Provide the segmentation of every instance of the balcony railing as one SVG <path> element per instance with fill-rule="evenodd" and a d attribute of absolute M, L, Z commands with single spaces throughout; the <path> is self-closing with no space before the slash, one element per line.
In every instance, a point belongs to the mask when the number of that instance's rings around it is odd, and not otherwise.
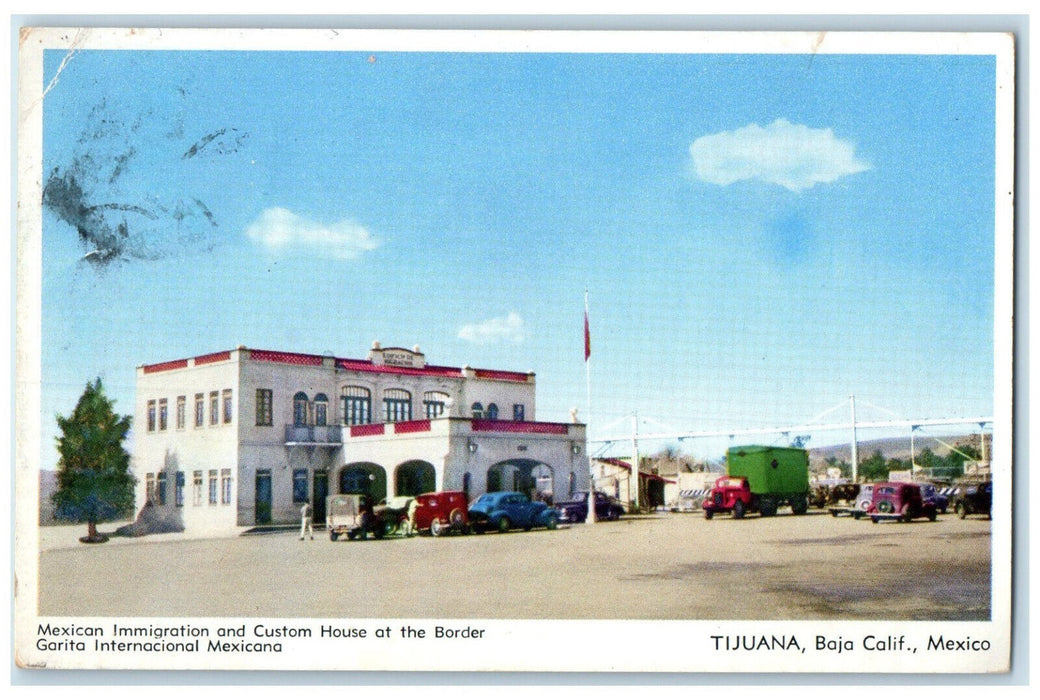
<path fill-rule="evenodd" d="M 327 445 L 342 445 L 342 427 L 338 425 L 327 425 L 323 426 L 313 425 L 287 425 L 285 431 L 285 443 L 293 443 Z"/>

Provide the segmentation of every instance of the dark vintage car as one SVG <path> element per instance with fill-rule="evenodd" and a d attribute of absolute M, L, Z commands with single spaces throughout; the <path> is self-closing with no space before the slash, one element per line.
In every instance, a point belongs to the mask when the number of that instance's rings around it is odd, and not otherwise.
<path fill-rule="evenodd" d="M 326 508 L 326 527 L 331 541 L 335 541 L 344 535 L 350 540 L 365 539 L 370 535 L 378 539 L 397 532 L 408 522 L 408 515 L 411 497 L 392 498 L 373 507 L 367 496 L 355 494 L 340 494 L 328 496 Z"/>
<path fill-rule="evenodd" d="M 588 512 L 589 493 L 585 490 L 573 493 L 568 500 L 558 502 L 554 505 L 559 512 L 561 521 L 574 523 L 585 522 Z M 616 520 L 625 513 L 623 506 L 616 500 L 601 492 L 595 492 L 595 512 L 597 520 Z"/>
<path fill-rule="evenodd" d="M 940 513 L 946 514 L 949 506 L 949 499 L 938 490 L 933 484 L 925 483 L 921 483 L 922 496 L 925 500 L 933 502 Z"/>
<path fill-rule="evenodd" d="M 909 522 L 916 518 L 927 518 L 932 521 L 936 520 L 936 507 L 934 502 L 925 500 L 922 495 L 922 490 L 919 484 L 902 482 L 885 482 L 874 485 L 871 504 L 866 508 L 866 513 L 874 523 L 884 520 L 893 520 Z"/>
<path fill-rule="evenodd" d="M 452 532 L 458 532 L 465 533 L 469 531 L 469 515 L 465 492 L 460 491 L 424 493 L 416 497 L 414 512 L 412 516 L 412 524 L 415 530 L 419 532 L 429 531 L 433 536 L 439 536 Z"/>
<path fill-rule="evenodd" d="M 504 491 L 483 494 L 469 505 L 469 517 L 472 529 L 479 534 L 493 529 L 503 533 L 514 527 L 518 527 L 528 530 L 534 527 L 556 528 L 559 516 L 556 510 L 539 501 L 532 501 L 524 493 Z"/>
<path fill-rule="evenodd" d="M 962 485 L 958 490 L 955 500 L 955 512 L 962 520 L 969 515 L 976 514 L 984 515 L 991 519 L 992 495 L 992 480 L 979 483 Z"/>

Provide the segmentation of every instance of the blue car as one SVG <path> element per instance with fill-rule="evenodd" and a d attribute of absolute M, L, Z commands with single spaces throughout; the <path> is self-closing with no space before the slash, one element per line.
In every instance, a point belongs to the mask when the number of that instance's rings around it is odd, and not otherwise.
<path fill-rule="evenodd" d="M 519 527 L 528 530 L 534 527 L 544 527 L 555 530 L 559 517 L 557 511 L 541 502 L 532 502 L 525 494 L 518 492 L 492 492 L 481 495 L 469 505 L 469 518 L 472 529 L 478 533 L 493 529 L 503 533 L 514 527 Z"/>

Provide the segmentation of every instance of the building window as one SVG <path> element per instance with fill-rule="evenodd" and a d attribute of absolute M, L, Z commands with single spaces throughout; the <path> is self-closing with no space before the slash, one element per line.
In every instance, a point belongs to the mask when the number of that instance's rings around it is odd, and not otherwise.
<path fill-rule="evenodd" d="M 341 395 L 343 418 L 343 425 L 354 425 L 367 424 L 371 422 L 371 393 L 367 388 L 358 386 L 347 386 L 342 389 Z"/>
<path fill-rule="evenodd" d="M 228 424 L 232 423 L 233 413 L 232 389 L 226 389 L 222 391 L 223 414 L 223 423 Z"/>
<path fill-rule="evenodd" d="M 307 469 L 294 469 L 293 474 L 293 503 L 302 503 L 308 501 L 307 476 Z"/>
<path fill-rule="evenodd" d="M 256 389 L 256 426 L 273 426 L 273 391 L 270 389 Z"/>
<path fill-rule="evenodd" d="M 483 409 L 483 405 L 479 402 L 473 403 L 471 408 L 472 412 L 472 417 L 476 419 L 482 419 L 484 416 Z"/>
<path fill-rule="evenodd" d="M 156 498 L 158 505 L 166 505 L 166 498 L 167 476 L 165 472 L 161 472 L 157 475 Z"/>
<path fill-rule="evenodd" d="M 411 396 L 408 391 L 401 389 L 387 389 L 384 393 L 384 421 L 391 423 L 411 420 L 412 415 L 411 410 Z"/>
<path fill-rule="evenodd" d="M 221 503 L 226 505 L 231 503 L 231 486 L 232 482 L 230 469 L 221 469 Z"/>
<path fill-rule="evenodd" d="M 146 473 L 146 504 L 153 505 L 156 501 L 156 482 L 154 473 Z"/>
<path fill-rule="evenodd" d="M 490 420 L 497 420 L 499 412 L 496 403 L 490 403 L 487 408 L 486 418 Z"/>
<path fill-rule="evenodd" d="M 294 426 L 303 426 L 307 425 L 308 403 L 308 396 L 303 392 L 299 392 L 295 394 L 293 401 L 294 413 Z"/>
<path fill-rule="evenodd" d="M 176 411 L 176 429 L 181 430 L 185 429 L 186 415 L 186 396 L 180 396 L 177 398 Z"/>
<path fill-rule="evenodd" d="M 465 472 L 463 478 L 463 489 L 465 500 L 468 502 L 470 499 L 470 492 L 471 488 L 472 476 L 470 472 Z"/>
<path fill-rule="evenodd" d="M 200 469 L 193 472 L 193 506 L 197 507 L 202 505 L 203 497 L 203 473 Z"/>
<path fill-rule="evenodd" d="M 178 507 L 183 507 L 184 501 L 185 475 L 183 471 L 176 472 L 175 487 L 175 505 Z"/>
<path fill-rule="evenodd" d="M 199 428 L 203 427 L 205 418 L 205 401 L 204 394 L 200 393 L 195 394 L 195 427 Z"/>
<path fill-rule="evenodd" d="M 213 390 L 210 394 L 210 426 L 217 425 L 219 422 L 220 415 L 219 406 L 219 392 Z"/>
<path fill-rule="evenodd" d="M 156 427 L 156 400 L 149 400 L 147 403 L 147 432 L 154 432 Z"/>
<path fill-rule="evenodd" d="M 208 471 L 208 500 L 209 504 L 213 505 L 217 504 L 218 492 L 217 470 L 213 469 Z"/>
<path fill-rule="evenodd" d="M 447 393 L 430 391 L 424 393 L 424 414 L 425 418 L 430 419 L 436 418 L 444 414 L 448 397 Z"/>
<path fill-rule="evenodd" d="M 158 403 L 159 410 L 158 415 L 158 429 L 161 431 L 166 431 L 168 424 L 168 404 L 167 399 L 160 399 Z"/>
<path fill-rule="evenodd" d="M 571 471 L 569 475 L 569 494 L 574 494 L 576 489 L 576 476 L 575 472 Z"/>
<path fill-rule="evenodd" d="M 326 426 L 328 423 L 328 397 L 323 393 L 318 393 L 314 399 L 314 417 L 315 425 L 320 426 Z"/>
<path fill-rule="evenodd" d="M 513 404 L 513 420 L 521 422 L 525 420 L 525 412 L 523 404 Z"/>

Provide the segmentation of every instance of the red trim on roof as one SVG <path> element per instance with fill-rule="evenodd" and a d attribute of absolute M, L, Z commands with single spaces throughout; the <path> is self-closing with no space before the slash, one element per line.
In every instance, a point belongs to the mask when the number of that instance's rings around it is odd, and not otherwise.
<path fill-rule="evenodd" d="M 481 419 L 471 419 L 472 430 L 476 431 L 539 434 L 559 434 L 566 435 L 569 431 L 569 424 L 563 423 L 555 423 L 512 421 Z"/>
<path fill-rule="evenodd" d="M 381 423 L 377 424 L 363 424 L 350 426 L 350 437 L 358 437 L 378 435 L 383 435 L 385 431 L 385 425 Z"/>
<path fill-rule="evenodd" d="M 298 353 L 276 351 L 258 350 L 250 350 L 250 358 L 256 361 L 281 363 L 286 364 L 305 366 L 320 366 L 322 363 L 322 356 Z"/>
<path fill-rule="evenodd" d="M 370 360 L 360 360 L 337 358 L 335 363 L 337 368 L 350 371 L 415 376 L 429 376 L 452 377 L 456 378 L 461 376 L 460 368 L 442 367 L 429 365 L 423 368 L 413 368 L 383 365 L 374 365 Z"/>
<path fill-rule="evenodd" d="M 217 352 L 195 357 L 194 359 L 195 365 L 198 365 L 230 360 L 230 351 L 226 351 L 222 352 Z"/>
<path fill-rule="evenodd" d="M 427 419 L 407 421 L 394 423 L 394 430 L 395 434 L 426 432 L 431 431 L 431 421 Z"/>
<path fill-rule="evenodd" d="M 143 366 L 143 372 L 146 374 L 165 371 L 169 370 L 186 368 L 188 365 L 188 359 L 177 360 L 164 362 Z"/>
<path fill-rule="evenodd" d="M 529 374 L 525 373 L 495 370 L 475 369 L 475 377 L 484 379 L 488 379 L 519 382 L 527 382 Z"/>

